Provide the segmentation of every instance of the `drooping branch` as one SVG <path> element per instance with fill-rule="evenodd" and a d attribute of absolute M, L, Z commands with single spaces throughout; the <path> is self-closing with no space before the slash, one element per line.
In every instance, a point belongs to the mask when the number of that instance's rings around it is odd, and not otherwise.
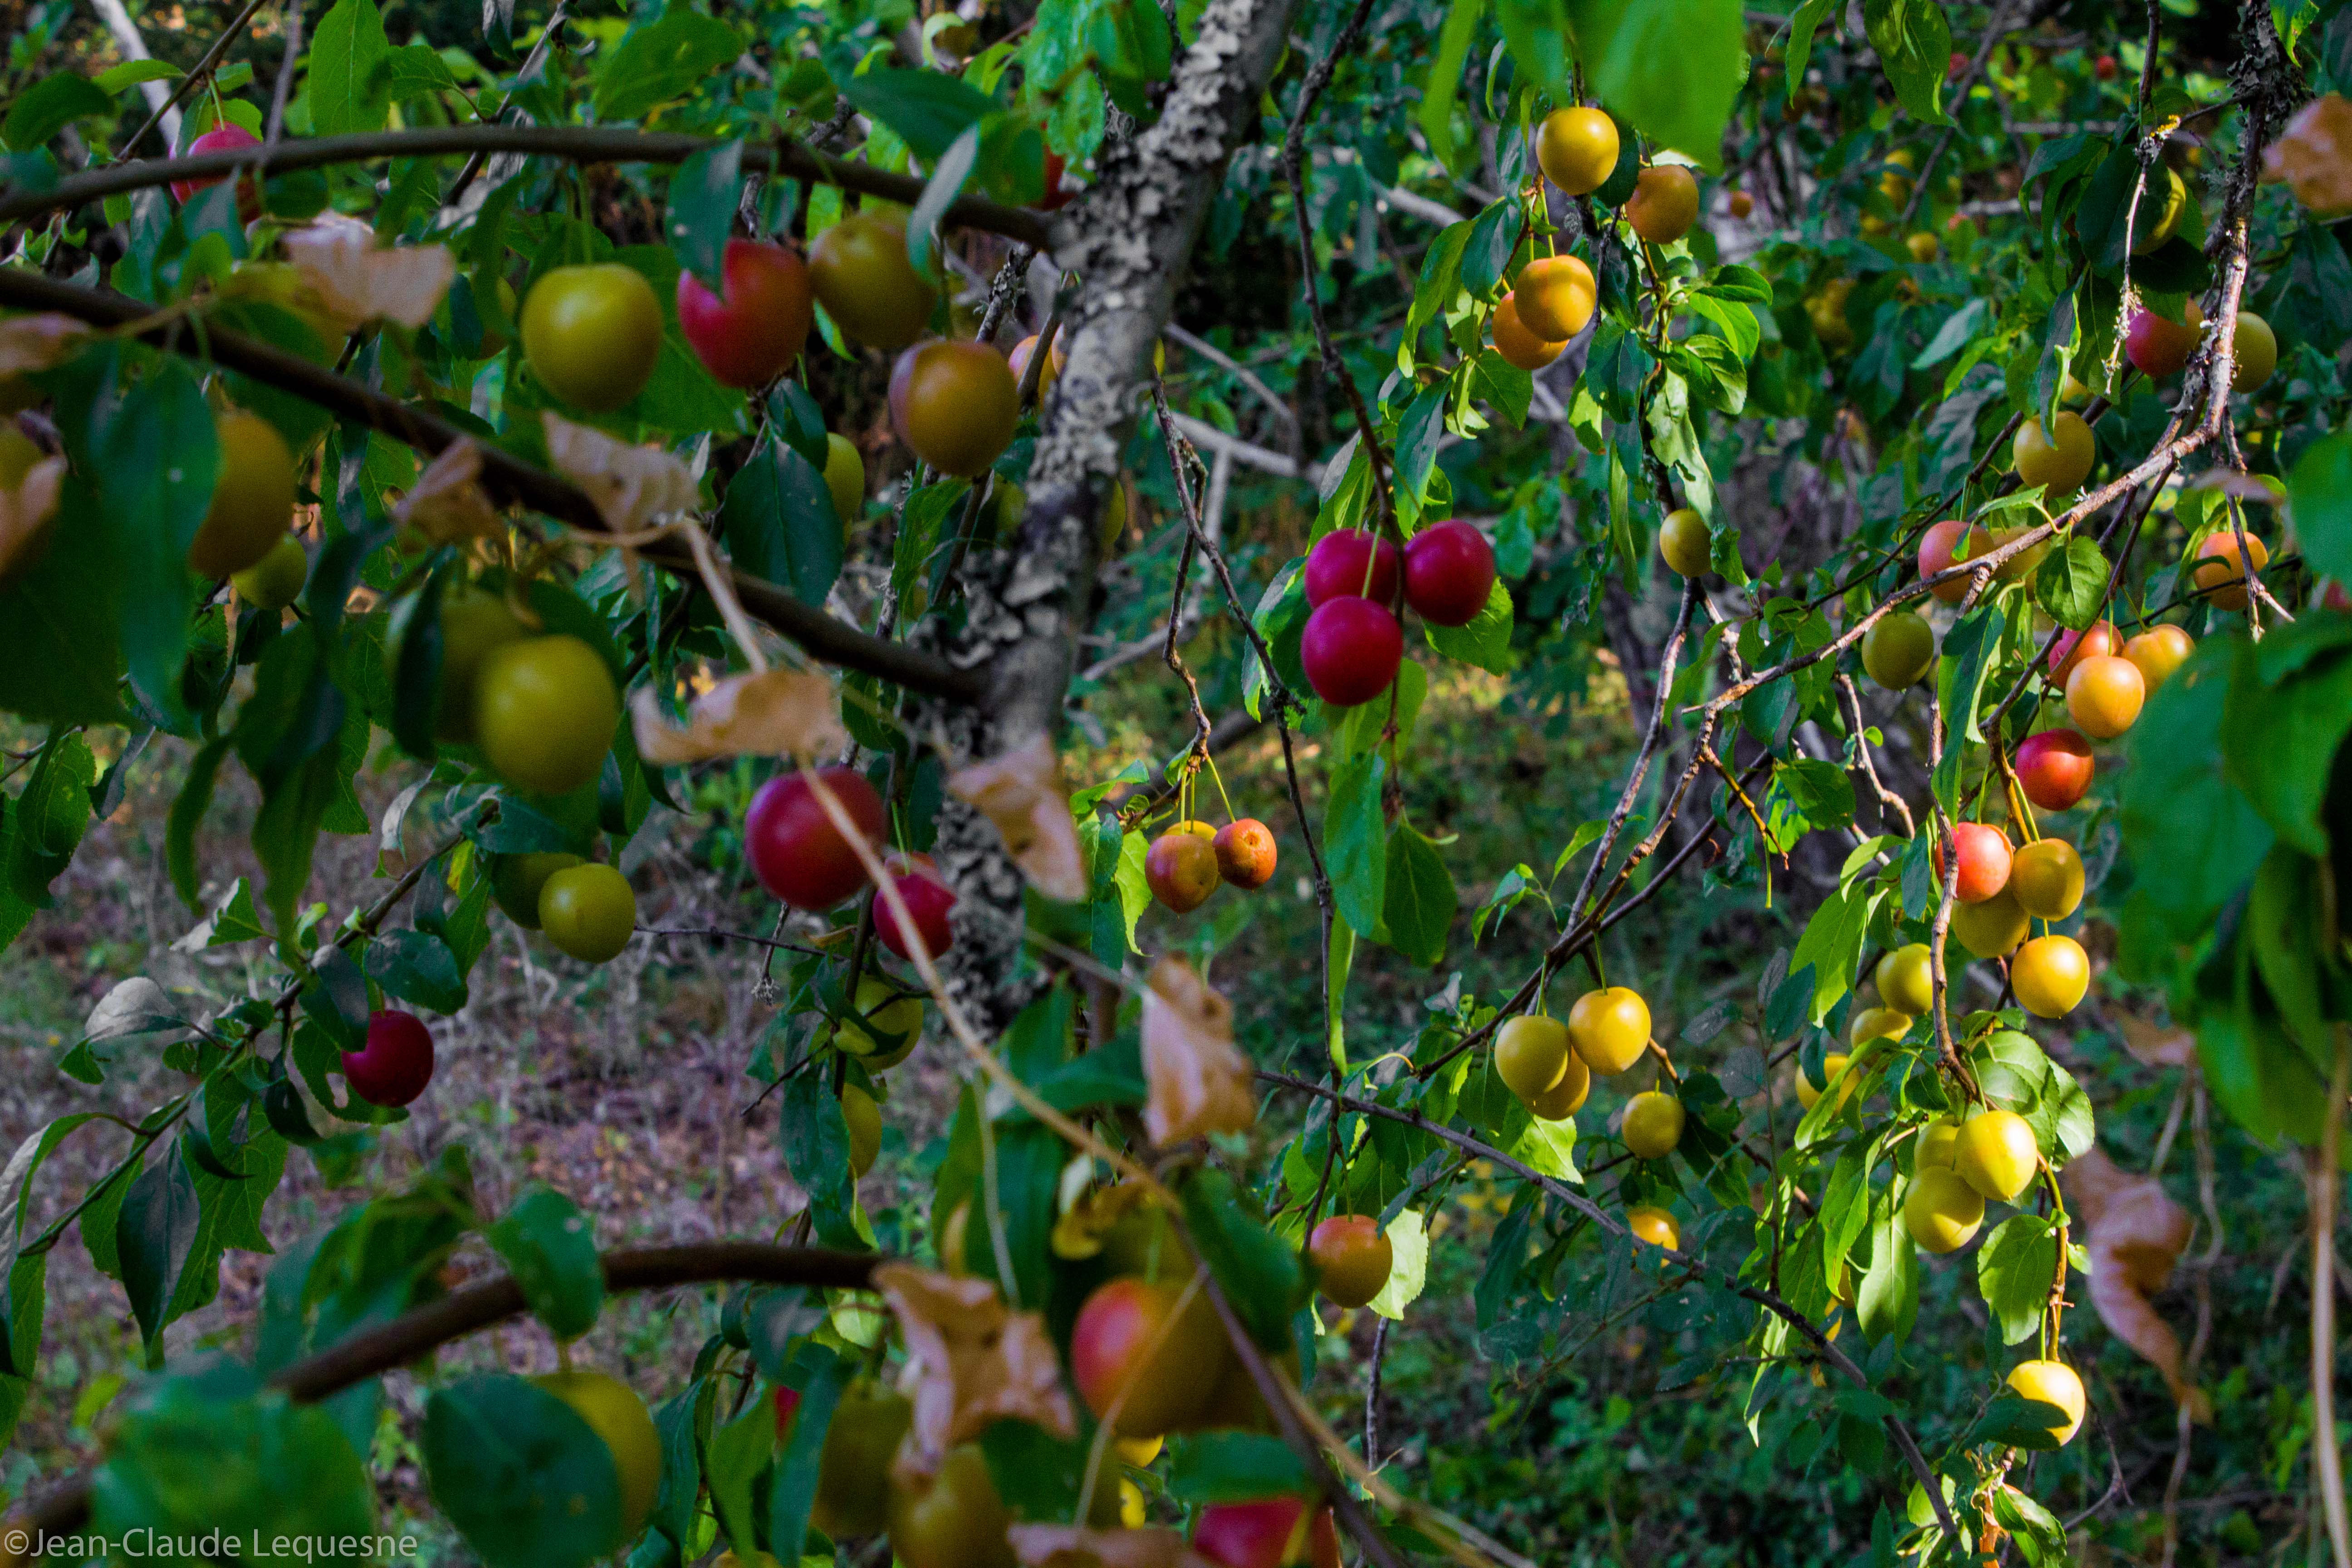
<path fill-rule="evenodd" d="M 137 331 L 142 342 L 195 355 L 306 400 L 346 421 L 359 423 L 431 456 L 470 435 L 443 419 L 265 342 L 231 331 L 208 328 L 200 337 L 176 323 L 159 323 Z M 865 633 L 764 580 L 738 573 L 732 575 L 733 589 L 747 611 L 820 660 L 878 676 L 909 689 L 953 701 L 971 701 L 980 691 L 979 677 L 916 648 Z M 593 534 L 611 531 L 591 497 L 570 482 L 489 444 L 482 444 L 481 484 L 495 502 L 522 506 Z M 24 268 L 0 268 L 0 306 L 58 312 L 109 329 L 130 328 L 153 315 L 151 306 L 125 296 L 62 284 Z M 645 557 L 688 580 L 699 580 L 691 553 L 682 543 L 666 541 L 643 550 Z"/>
<path fill-rule="evenodd" d="M 722 143 L 713 139 L 686 134 L 596 127 L 491 124 L 425 128 L 283 142 L 271 150 L 257 146 L 173 158 L 129 161 L 68 177 L 44 190 L 20 189 L 0 196 L 0 225 L 85 205 L 110 195 L 185 181 L 215 182 L 265 160 L 271 174 L 395 158 L 404 160 L 479 153 L 511 153 L 578 163 L 677 164 Z M 825 155 L 786 137 L 742 149 L 741 171 L 792 176 L 911 206 L 922 196 L 923 180 Z M 953 201 L 942 217 L 947 226 L 982 229 L 1041 248 L 1055 244 L 1059 225 L 1037 212 L 967 195 Z"/>
<path fill-rule="evenodd" d="M 464 1288 L 287 1366 L 267 1381 L 298 1403 L 313 1403 L 415 1361 L 436 1348 L 522 1314 L 528 1308 L 521 1286 L 510 1276 Z M 719 1241 L 617 1250 L 604 1255 L 603 1267 L 607 1290 L 621 1293 L 729 1281 L 844 1289 L 863 1289 L 885 1258 L 746 1241 Z M 89 1517 L 91 1491 L 88 1479 L 76 1479 L 48 1495 L 23 1523 L 37 1536 L 73 1534 Z"/>

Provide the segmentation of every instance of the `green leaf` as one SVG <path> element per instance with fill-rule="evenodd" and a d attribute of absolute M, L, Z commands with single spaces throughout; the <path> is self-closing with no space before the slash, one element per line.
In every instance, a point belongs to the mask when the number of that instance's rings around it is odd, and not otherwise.
<path fill-rule="evenodd" d="M 1906 1339 L 1916 1317 L 1918 1306 L 1918 1270 L 1915 1244 L 1901 1217 L 1895 1189 L 1891 1184 L 1873 1205 L 1873 1258 L 1856 1296 L 1856 1317 L 1865 1337 L 1874 1343 L 1889 1339 L 1898 1345 Z"/>
<path fill-rule="evenodd" d="M 2342 648 L 2343 623 L 2336 616 L 2309 616 L 2298 623 L 2273 630 L 2262 644 L 2233 637 L 2236 654 L 2230 675 L 2219 736 L 2224 773 L 2279 837 L 2308 856 L 2327 855 L 2331 838 L 2322 818 L 2342 741 L 2352 725 L 2352 650 Z M 2263 668 L 2300 664 L 2284 679 L 2265 684 Z"/>
<path fill-rule="evenodd" d="M 1536 1172 L 1558 1180 L 1581 1184 L 1582 1178 L 1572 1159 L 1577 1130 L 1573 1118 L 1552 1121 L 1531 1117 L 1507 1152 Z"/>
<path fill-rule="evenodd" d="M 314 1542 L 372 1536 L 377 1526 L 377 1496 L 361 1458 L 327 1406 L 294 1405 L 283 1393 L 257 1388 L 244 1369 L 225 1365 L 199 1374 L 160 1379 L 137 1390 L 110 1412 L 106 1462 L 92 1475 L 90 1526 L 110 1539 L 197 1540 L 210 1533 L 263 1543 L 264 1552 L 222 1553 L 257 1563 L 273 1539 Z M 158 1550 L 167 1562 L 197 1559 Z"/>
<path fill-rule="evenodd" d="M 1978 723 L 1978 704 L 1987 678 L 1998 658 L 2007 620 L 2000 607 L 1981 605 L 1958 623 L 1944 638 L 1937 666 L 1938 699 L 1946 723 L 1954 733 L 1976 743 L 1985 740 Z M 1946 747 L 1944 761 L 1934 775 L 1935 792 L 1948 812 L 1957 810 L 1960 759 L 1968 754 L 1968 747 L 1954 743 Z"/>
<path fill-rule="evenodd" d="M 1787 101 L 1792 103 L 1805 84 L 1814 37 L 1821 24 L 1832 12 L 1832 0 L 1802 0 L 1790 19 L 1789 37 L 1784 50 Z"/>
<path fill-rule="evenodd" d="M 1355 931 L 1367 933 L 1378 931 L 1384 909 L 1388 835 L 1381 798 L 1386 773 L 1385 758 L 1373 753 L 1349 759 L 1332 773 L 1325 817 L 1326 854 L 1339 912 Z"/>
<path fill-rule="evenodd" d="M 320 23 L 311 45 L 307 87 L 313 124 L 320 135 L 342 135 L 383 129 L 391 100 L 377 75 L 378 67 L 393 52 L 374 0 L 339 0 Z"/>
<path fill-rule="evenodd" d="M 604 63 L 597 76 L 593 102 L 597 119 L 606 121 L 637 119 L 654 108 L 683 97 L 731 65 L 743 53 L 744 40 L 732 26 L 693 10 L 684 0 L 673 0 L 658 19 L 629 35 Z"/>
<path fill-rule="evenodd" d="M 804 1353 L 817 1362 L 802 1382 L 789 1436 L 774 1468 L 769 1507 L 769 1533 L 777 1561 L 799 1563 L 820 1472 L 820 1462 L 832 1416 L 857 1363 L 812 1343 Z M 798 1356 L 793 1370 L 802 1371 Z"/>
<path fill-rule="evenodd" d="M 214 417 L 194 378 L 180 360 L 167 358 L 152 374 L 130 387 L 99 437 L 97 481 L 101 487 L 101 508 L 114 542 L 121 584 L 121 633 L 131 685 L 158 716 L 177 720 L 184 712 L 179 678 L 188 652 L 189 626 L 197 598 L 196 586 L 185 556 L 209 508 L 219 460 Z"/>
<path fill-rule="evenodd" d="M 1939 102 L 1952 48 L 1949 26 L 1938 0 L 1864 0 L 1864 30 L 1904 110 L 1913 118 L 1928 124 L 1948 125 L 1953 122 Z"/>
<path fill-rule="evenodd" d="M 1422 1211 L 1405 1207 L 1383 1228 L 1393 1251 L 1393 1264 L 1387 1283 L 1367 1306 L 1378 1316 L 1401 1321 L 1406 1308 L 1423 1292 L 1431 1243 Z"/>
<path fill-rule="evenodd" d="M 53 73 L 17 93 L 0 122 L 0 138 L 11 151 L 25 153 L 38 149 L 75 119 L 113 114 L 114 102 L 107 88 L 69 69 Z"/>
<path fill-rule="evenodd" d="M 1467 55 L 1486 0 L 1451 0 L 1437 47 L 1423 83 L 1422 101 L 1417 119 L 1433 156 L 1457 174 L 1468 172 L 1461 163 L 1454 130 L 1454 110 Z"/>
<path fill-rule="evenodd" d="M 2053 1218 L 2021 1211 L 2002 1222 L 1986 1236 L 1977 1254 L 1978 1282 L 1981 1295 L 2001 1330 L 2003 1343 L 2014 1345 L 2036 1333 L 2050 1296 L 2057 1258 L 2057 1246 Z"/>
<path fill-rule="evenodd" d="M 591 1222 L 566 1195 L 543 1185 L 528 1188 L 484 1235 L 519 1284 L 533 1314 L 560 1340 L 575 1339 L 593 1327 L 604 1298 L 604 1281 Z"/>
<path fill-rule="evenodd" d="M 1733 103 L 1747 74 L 1742 13 L 1737 0 L 1566 0 L 1566 9 L 1591 90 L 1609 109 L 1654 141 L 1687 155 L 1710 171 L 1719 170 L 1721 142 Z M 1553 87 L 1555 98 L 1566 98 L 1564 71 L 1545 69 L 1522 56 L 1520 65 Z"/>
<path fill-rule="evenodd" d="M 753 1559 L 759 1541 L 753 1487 L 759 1473 L 771 1463 L 775 1439 L 773 1407 L 762 1400 L 712 1432 L 706 1448 L 704 1468 L 718 1521 L 740 1562 Z"/>
<path fill-rule="evenodd" d="M 179 68 L 159 59 L 144 58 L 125 60 L 103 71 L 94 79 L 100 88 L 110 94 L 119 93 L 127 88 L 150 81 L 175 79 L 184 74 Z"/>
<path fill-rule="evenodd" d="M 1824 899 L 1808 921 L 1789 963 L 1791 976 L 1811 965 L 1814 976 L 1809 1020 L 1818 1025 L 1852 987 L 1872 916 L 1884 895 L 1874 883 L 1858 883 L 1842 888 Z"/>
<path fill-rule="evenodd" d="M 458 90 L 458 84 L 446 60 L 427 44 L 414 42 L 391 49 L 375 64 L 370 86 L 390 101 L 400 102 L 428 97 L 436 92 Z"/>
<path fill-rule="evenodd" d="M 937 163 L 961 135 L 996 108 L 993 99 L 958 77 L 930 70 L 875 68 L 839 82 L 841 92 L 861 112 L 890 128 L 926 165 Z"/>
<path fill-rule="evenodd" d="M 788 1167 L 807 1193 L 819 1244 L 861 1251 L 865 1246 L 851 1219 L 856 1199 L 847 1130 L 839 1100 L 833 1093 L 827 1072 L 812 1069 L 797 1073 L 787 1081 L 781 1098 L 778 1135 Z"/>
<path fill-rule="evenodd" d="M 421 930 L 402 930 L 384 934 L 368 945 L 365 965 L 368 974 L 390 994 L 437 1013 L 452 1015 L 466 1006 L 469 990 L 454 953 L 441 938 Z"/>
<path fill-rule="evenodd" d="M 950 208 L 971 177 L 981 156 L 982 121 L 964 130 L 939 159 L 908 217 L 908 258 L 918 272 L 929 273 L 935 268 L 934 254 L 938 230 Z"/>
<path fill-rule="evenodd" d="M 2296 533 L 2306 563 L 2315 572 L 2342 583 L 2352 583 L 2352 430 L 2344 430 L 2312 444 L 2296 461 L 2288 478 L 2288 490 Z"/>
<path fill-rule="evenodd" d="M 1216 1430 L 1179 1437 L 1171 1448 L 1167 1487 L 1170 1497 L 1187 1505 L 1238 1501 L 1304 1493 L 1315 1484 L 1294 1452 L 1277 1436 L 1237 1430 Z"/>
<path fill-rule="evenodd" d="M 129 1185 L 115 1222 L 114 1236 L 123 1284 L 152 1360 L 160 1360 L 160 1336 L 167 1309 L 195 1242 L 199 1217 L 195 1184 L 175 1149 L 152 1161 Z"/>
<path fill-rule="evenodd" d="M 2153 694 L 2126 741 L 2130 760 L 2121 792 L 2120 820 L 2126 845 L 2137 860 L 2163 867 L 2165 874 L 2138 881 L 2135 897 L 2144 897 L 2179 939 L 2189 940 L 2207 931 L 2224 903 L 2251 879 L 2273 841 L 2273 830 L 2233 784 L 2222 739 L 2234 651 L 2226 639 L 2211 639 Z"/>
<path fill-rule="evenodd" d="M 476 1373 L 434 1391 L 428 1398 L 419 1443 L 434 1501 L 488 1568 L 581 1568 L 621 1545 L 620 1479 L 611 1449 L 566 1402 L 518 1377 Z"/>
<path fill-rule="evenodd" d="M 1296 1250 L 1266 1230 L 1253 1202 L 1223 1171 L 1206 1170 L 1187 1184 L 1182 1194 L 1186 1221 L 1205 1262 L 1254 1341 L 1262 1348 L 1277 1352 L 1290 1345 L 1290 1315 L 1306 1297 L 1306 1279 Z"/>
<path fill-rule="evenodd" d="M 669 184 L 665 226 L 670 245 L 683 268 L 716 293 L 724 291 L 722 267 L 725 247 L 740 202 L 742 142 L 736 138 L 698 152 L 678 166 Z"/>
<path fill-rule="evenodd" d="M 1486 603 L 1471 621 L 1460 626 L 1443 626 L 1423 621 L 1424 632 L 1430 646 L 1441 655 L 1496 674 L 1508 674 L 1516 663 L 1510 646 L 1516 613 L 1509 591 L 1499 579 L 1491 587 Z"/>
<path fill-rule="evenodd" d="M 2035 597 L 2051 616 L 2065 628 L 2080 631 L 2094 624 L 2103 607 L 2110 564 L 2094 540 L 2077 535 L 2069 535 L 2063 550 L 2053 550 L 2038 569 L 2035 580 Z"/>
<path fill-rule="evenodd" d="M 1405 957 L 1426 967 L 1442 962 L 1458 901 L 1455 888 L 1435 844 L 1402 820 L 1391 829 L 1387 842 L 1383 914 L 1389 943 Z"/>

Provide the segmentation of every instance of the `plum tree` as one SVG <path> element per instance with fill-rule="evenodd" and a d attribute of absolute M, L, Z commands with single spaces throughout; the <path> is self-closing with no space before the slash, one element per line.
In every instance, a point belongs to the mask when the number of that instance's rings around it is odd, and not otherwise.
<path fill-rule="evenodd" d="M 1868 1539 L 1881 1561 L 2262 1560 L 2346 1539 L 2324 1290 L 2267 1300 L 2251 1247 L 2324 1284 L 2345 994 L 2334 931 L 2352 407 L 2339 360 L 2346 57 L 2333 4 L 2239 18 L 1952 5 L 1783 27 L 1729 5 L 782 5 L 488 24 L 342 0 L 304 30 L 190 10 L 136 69 L 89 8 L 36 7 L 14 23 L 0 317 L 0 901 L 20 1062 L 0 1428 L 26 1450 L 10 1508 L 53 1538 L 192 1523 L 188 1475 L 289 1536 L 429 1512 L 430 1553 L 523 1568 L 894 1557 L 909 1568 L 1203 1562 L 1270 1568 L 1555 1557 L 1603 1527 L 1629 1560 L 1783 1557 Z M 2244 1395 L 2158 1501 L 2071 1447 L 2091 1381 L 2127 1469 L 2223 1380 Z M 566 1368 L 623 1347 L 631 1373 L 569 1408 L 459 1340 L 524 1311 Z M 1651 1463 L 1534 1466 L 1468 1409 L 1529 1412 Z M 2194 1355 L 2148 1359 L 2180 1230 L 2210 1237 Z M 373 1381 L 439 1355 L 444 1372 L 386 1401 Z M 170 70 L 185 128 L 149 141 Z M 2291 1509 L 2218 1492 L 2256 1473 Z"/>

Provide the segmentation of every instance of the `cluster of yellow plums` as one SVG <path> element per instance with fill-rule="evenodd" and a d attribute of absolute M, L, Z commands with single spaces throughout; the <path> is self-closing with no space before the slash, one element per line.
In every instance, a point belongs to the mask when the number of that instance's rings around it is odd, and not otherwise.
<path fill-rule="evenodd" d="M 1538 1120 L 1558 1121 L 1570 1117 L 1587 1101 L 1593 1075 L 1612 1077 L 1630 1069 L 1651 1047 L 1652 1016 L 1643 997 L 1627 986 L 1605 986 L 1586 992 L 1574 1003 L 1565 1022 L 1541 1012 L 1511 1017 L 1497 1032 L 1494 1056 L 1495 1072 Z M 1631 1153 L 1644 1160 L 1664 1159 L 1679 1145 L 1686 1122 L 1685 1107 L 1673 1093 L 1651 1089 L 1633 1096 L 1626 1107 L 1619 1131 Z M 1653 1205 L 1637 1205 L 1627 1212 L 1627 1226 L 1639 1240 L 1671 1249 L 1679 1248 L 1679 1228 L 1671 1213 Z"/>
<path fill-rule="evenodd" d="M 1489 326 L 1492 344 L 1508 363 L 1529 372 L 1555 362 L 1592 317 L 1598 287 L 1588 263 L 1572 255 L 1545 255 L 1527 262 L 1496 306 Z M 1570 197 L 1589 195 L 1607 182 L 1620 160 L 1621 138 L 1614 121 L 1601 110 L 1579 106 L 1557 110 L 1541 123 L 1536 141 L 1536 158 L 1545 178 Z M 1681 238 L 1696 220 L 1699 191 L 1692 169 L 1678 163 L 1653 163 L 1643 168 L 1621 211 L 1631 229 L 1644 243 L 1666 246 Z"/>

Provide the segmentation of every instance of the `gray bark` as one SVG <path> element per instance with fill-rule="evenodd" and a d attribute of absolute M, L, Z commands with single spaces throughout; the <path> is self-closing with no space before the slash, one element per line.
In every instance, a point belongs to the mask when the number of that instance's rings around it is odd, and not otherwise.
<path fill-rule="evenodd" d="M 924 629 L 958 667 L 987 671 L 986 697 L 973 708 L 929 705 L 917 730 L 944 741 L 957 762 L 995 756 L 1057 729 L 1094 580 L 1097 520 L 1152 370 L 1153 345 L 1171 317 L 1176 289 L 1236 147 L 1257 132 L 1262 98 L 1282 54 L 1295 0 L 1213 0 L 1201 16 L 1194 42 L 1179 61 L 1159 120 L 1139 134 L 1107 142 L 1093 180 L 1053 255 L 1056 267 L 1083 279 L 1064 315 L 1069 358 L 1053 390 L 1027 480 L 1028 508 L 1013 549 L 973 552 L 961 583 L 967 613 L 961 630 Z M 1022 880 L 991 823 L 953 799 L 942 810 L 934 856 L 959 900 L 945 979 L 958 1000 L 1000 1027 L 1027 999 L 1013 976 L 1023 914 Z"/>

